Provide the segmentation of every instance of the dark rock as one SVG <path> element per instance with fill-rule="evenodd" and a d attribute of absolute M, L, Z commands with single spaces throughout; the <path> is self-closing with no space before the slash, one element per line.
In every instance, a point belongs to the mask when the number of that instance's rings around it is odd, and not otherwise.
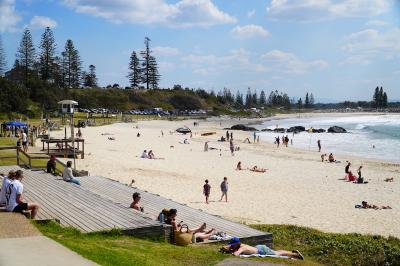
<path fill-rule="evenodd" d="M 328 130 L 329 133 L 347 133 L 347 132 L 344 128 L 337 126 L 332 126 L 334 127 L 330 127 Z"/>
<path fill-rule="evenodd" d="M 231 130 L 235 130 L 250 131 L 259 131 L 256 128 L 247 126 L 242 124 L 237 124 L 239 125 L 235 125 L 230 128 Z"/>
<path fill-rule="evenodd" d="M 272 131 L 279 133 L 285 133 L 286 129 L 284 128 L 276 128 Z"/>
<path fill-rule="evenodd" d="M 324 133 L 325 131 L 325 129 L 313 129 L 313 133 Z"/>
<path fill-rule="evenodd" d="M 306 130 L 305 127 L 301 126 L 293 126 L 295 127 L 291 127 L 286 131 L 289 132 L 302 132 Z"/>
<path fill-rule="evenodd" d="M 274 130 L 271 129 L 265 128 L 267 129 L 263 129 L 260 131 L 267 132 L 265 131 L 270 132 Z"/>

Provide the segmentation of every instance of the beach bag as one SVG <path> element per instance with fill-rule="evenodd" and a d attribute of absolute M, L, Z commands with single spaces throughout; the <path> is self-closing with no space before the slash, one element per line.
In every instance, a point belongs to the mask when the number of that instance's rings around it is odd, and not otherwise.
<path fill-rule="evenodd" d="M 174 232 L 174 239 L 176 244 L 180 246 L 186 246 L 193 242 L 192 241 L 193 233 L 188 231 L 190 230 L 186 224 L 183 224 L 179 230 L 175 231 Z M 185 229 L 185 230 L 182 229 L 186 228 Z"/>

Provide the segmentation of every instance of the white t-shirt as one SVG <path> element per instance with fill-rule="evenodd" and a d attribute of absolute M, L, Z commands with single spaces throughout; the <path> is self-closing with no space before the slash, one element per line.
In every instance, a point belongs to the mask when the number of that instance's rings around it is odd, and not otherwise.
<path fill-rule="evenodd" d="M 6 202 L 6 194 L 5 196 L 6 189 L 11 182 L 10 178 L 9 180 L 7 175 L 2 177 L 3 178 L 2 183 L 0 194 L 0 204 L 5 204 Z"/>
<path fill-rule="evenodd" d="M 27 134 L 24 132 L 22 135 L 22 140 L 23 142 L 27 142 Z"/>
<path fill-rule="evenodd" d="M 22 183 L 18 180 L 13 180 L 8 186 L 6 189 L 6 210 L 9 211 L 13 211 L 14 209 L 18 204 L 16 201 L 17 197 L 17 195 L 21 195 L 23 191 L 23 187 Z"/>
<path fill-rule="evenodd" d="M 72 170 L 70 167 L 65 167 L 63 173 L 63 180 L 65 181 L 69 181 L 74 178 Z"/>

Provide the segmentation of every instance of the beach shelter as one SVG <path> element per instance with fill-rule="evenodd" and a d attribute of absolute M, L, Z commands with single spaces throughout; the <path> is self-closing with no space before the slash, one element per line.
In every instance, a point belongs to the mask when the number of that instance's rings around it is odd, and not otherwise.
<path fill-rule="evenodd" d="M 28 125 L 24 123 L 17 121 L 9 121 L 11 122 L 6 122 L 5 125 L 8 126 L 23 127 L 27 127 Z"/>

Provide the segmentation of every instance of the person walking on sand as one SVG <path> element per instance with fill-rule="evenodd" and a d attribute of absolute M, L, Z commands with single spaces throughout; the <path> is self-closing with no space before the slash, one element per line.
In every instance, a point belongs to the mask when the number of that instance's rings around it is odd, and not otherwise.
<path fill-rule="evenodd" d="M 231 155 L 234 156 L 234 148 L 233 139 L 230 139 L 230 147 Z"/>
<path fill-rule="evenodd" d="M 255 130 L 253 133 L 253 143 L 257 143 L 256 142 L 257 135 Z"/>
<path fill-rule="evenodd" d="M 205 184 L 203 186 L 203 195 L 205 196 L 206 204 L 209 204 L 209 200 L 208 202 L 209 199 L 211 187 L 209 184 L 209 181 L 207 180 L 205 180 Z"/>
<path fill-rule="evenodd" d="M 206 141 L 204 145 L 204 151 L 207 152 L 208 150 L 208 141 Z"/>
<path fill-rule="evenodd" d="M 318 139 L 317 143 L 319 151 L 317 152 L 321 152 L 321 141 Z"/>
<path fill-rule="evenodd" d="M 222 181 L 220 186 L 222 194 L 221 197 L 220 201 L 222 201 L 225 196 L 225 202 L 229 201 L 228 200 L 227 198 L 228 188 L 228 184 L 227 177 L 224 177 L 223 181 Z"/>
<path fill-rule="evenodd" d="M 226 140 L 229 141 L 230 137 L 229 131 L 226 131 Z"/>
<path fill-rule="evenodd" d="M 233 134 L 234 133 L 230 132 L 230 139 L 234 140 L 233 139 Z"/>
<path fill-rule="evenodd" d="M 280 144 L 280 140 L 279 136 L 274 139 L 276 139 L 275 143 L 276 141 L 277 147 L 278 149 Z"/>

